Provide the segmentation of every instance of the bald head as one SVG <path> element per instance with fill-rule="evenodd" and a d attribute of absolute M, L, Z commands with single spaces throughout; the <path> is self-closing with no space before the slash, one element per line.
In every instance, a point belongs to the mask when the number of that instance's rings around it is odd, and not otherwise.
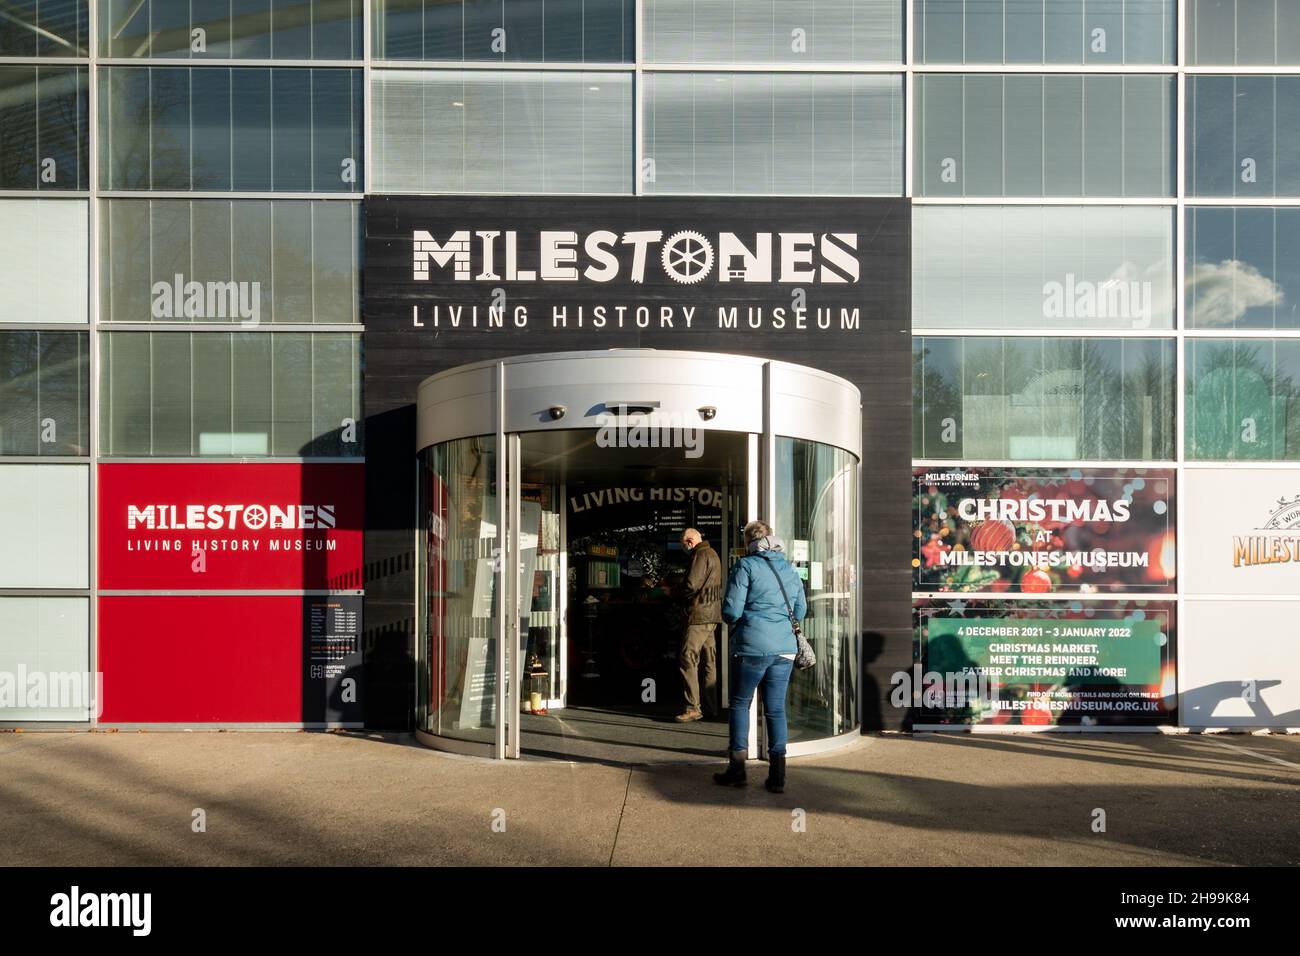
<path fill-rule="evenodd" d="M 693 550 L 704 538 L 696 528 L 687 528 L 682 534 L 680 541 L 682 548 L 687 551 Z"/>

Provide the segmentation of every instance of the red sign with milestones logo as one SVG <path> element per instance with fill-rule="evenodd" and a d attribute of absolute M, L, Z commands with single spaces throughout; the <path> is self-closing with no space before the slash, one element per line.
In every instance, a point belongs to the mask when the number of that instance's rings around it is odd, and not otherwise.
<path fill-rule="evenodd" d="M 346 463 L 310 464 L 251 463 L 107 464 L 99 465 L 99 588 L 103 590 L 356 589 L 362 588 L 363 465 Z"/>

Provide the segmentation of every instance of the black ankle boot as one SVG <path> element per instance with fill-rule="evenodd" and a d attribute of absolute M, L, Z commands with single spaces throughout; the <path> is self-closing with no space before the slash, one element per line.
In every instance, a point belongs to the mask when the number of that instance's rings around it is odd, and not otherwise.
<path fill-rule="evenodd" d="M 769 754 L 769 773 L 764 785 L 770 792 L 779 794 L 784 792 L 786 773 L 786 754 Z"/>
<path fill-rule="evenodd" d="M 739 787 L 745 786 L 747 782 L 746 765 L 747 752 L 742 750 L 729 752 L 729 763 L 727 771 L 713 774 L 714 781 L 718 784 Z"/>

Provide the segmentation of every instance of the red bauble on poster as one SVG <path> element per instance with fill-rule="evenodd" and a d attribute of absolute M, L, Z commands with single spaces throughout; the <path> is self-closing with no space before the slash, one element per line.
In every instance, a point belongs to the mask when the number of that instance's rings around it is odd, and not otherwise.
<path fill-rule="evenodd" d="M 1026 570 L 1020 581 L 1020 587 L 1023 592 L 1032 593 L 1044 593 L 1052 590 L 1052 581 L 1047 572 L 1037 569 Z"/>
<path fill-rule="evenodd" d="M 1009 550 L 1016 540 L 1016 534 L 1015 529 L 1011 522 L 1006 520 L 989 520 L 978 523 L 971 531 L 969 539 L 971 547 L 975 550 L 1003 552 Z"/>

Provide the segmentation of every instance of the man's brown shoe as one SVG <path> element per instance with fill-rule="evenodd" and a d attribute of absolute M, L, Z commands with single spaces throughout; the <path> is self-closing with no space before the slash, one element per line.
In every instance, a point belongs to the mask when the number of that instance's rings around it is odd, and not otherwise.
<path fill-rule="evenodd" d="M 701 711 L 697 709 L 688 709 L 674 717 L 674 721 L 683 723 L 687 722 L 696 721 L 702 719 L 703 715 Z"/>

